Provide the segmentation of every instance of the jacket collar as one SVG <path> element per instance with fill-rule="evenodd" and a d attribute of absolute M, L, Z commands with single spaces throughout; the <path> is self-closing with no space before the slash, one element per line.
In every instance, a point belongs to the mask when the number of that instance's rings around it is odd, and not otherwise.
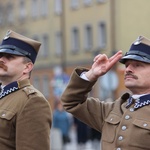
<path fill-rule="evenodd" d="M 150 94 L 149 94 L 142 96 L 135 100 L 135 103 L 134 108 L 137 109 L 143 107 L 147 105 L 150 105 Z"/>
<path fill-rule="evenodd" d="M 19 81 L 15 81 L 3 87 L 1 87 L 0 98 L 0 99 L 6 96 L 7 95 L 8 95 L 26 86 L 30 85 L 30 83 L 29 79 L 24 79 L 26 80 Z"/>
<path fill-rule="evenodd" d="M 150 105 L 150 94 L 146 94 L 148 95 L 143 95 L 137 96 L 139 97 L 132 95 L 134 96 L 129 96 L 127 100 L 126 107 L 127 108 L 129 108 L 133 103 L 134 105 L 134 109 L 137 109 L 143 107 L 147 105 Z"/>

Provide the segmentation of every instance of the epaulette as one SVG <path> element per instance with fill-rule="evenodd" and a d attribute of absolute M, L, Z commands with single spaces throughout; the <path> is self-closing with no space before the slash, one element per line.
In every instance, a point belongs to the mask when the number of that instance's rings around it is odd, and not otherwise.
<path fill-rule="evenodd" d="M 36 91 L 31 87 L 27 87 L 23 88 L 23 91 L 28 95 L 30 95 L 36 93 Z"/>

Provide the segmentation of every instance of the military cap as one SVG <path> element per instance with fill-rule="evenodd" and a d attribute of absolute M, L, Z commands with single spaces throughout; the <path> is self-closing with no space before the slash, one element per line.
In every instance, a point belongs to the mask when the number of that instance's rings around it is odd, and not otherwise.
<path fill-rule="evenodd" d="M 36 58 L 37 55 L 41 44 L 40 42 L 34 40 L 19 34 L 11 30 L 8 30 L 0 45 L 0 53 L 7 53 L 15 55 L 24 56 L 28 57 L 33 63 L 35 62 Z"/>
<path fill-rule="evenodd" d="M 128 59 L 135 60 L 147 63 L 150 63 L 150 40 L 147 38 L 143 36 L 139 36 L 136 40 L 136 41 L 133 42 L 128 52 L 126 52 L 126 54 L 121 58 L 120 62 L 124 64 Z"/>

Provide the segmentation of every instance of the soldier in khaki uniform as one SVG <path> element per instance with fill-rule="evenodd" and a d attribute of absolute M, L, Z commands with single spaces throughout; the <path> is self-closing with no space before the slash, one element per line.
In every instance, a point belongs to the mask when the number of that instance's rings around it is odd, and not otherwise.
<path fill-rule="evenodd" d="M 85 68 L 76 68 L 72 75 L 69 83 L 61 98 L 63 105 L 66 110 L 85 123 L 102 133 L 102 137 L 101 141 L 102 145 L 102 150 L 150 150 L 150 78 L 149 80 L 150 72 L 150 40 L 144 37 L 140 36 L 131 46 L 129 51 L 122 58 L 122 52 L 120 51 L 110 58 L 109 58 L 104 54 L 99 54 L 94 58 L 94 62 L 92 66 L 89 70 Z M 132 94 L 126 93 L 119 98 L 113 102 L 103 102 L 99 101 L 99 99 L 91 97 L 86 97 L 99 77 L 106 73 L 119 59 L 121 63 L 125 64 L 125 71 L 124 78 L 125 86 L 130 90 Z"/>
<path fill-rule="evenodd" d="M 42 94 L 30 84 L 30 80 L 29 80 L 31 72 L 33 68 L 35 60 L 41 44 L 36 41 L 23 36 L 13 31 L 9 30 L 3 40 L 0 46 L 0 80 L 2 83 L 0 95 L 0 150 L 50 150 L 50 132 L 52 117 L 51 110 L 50 106 L 48 102 Z"/>

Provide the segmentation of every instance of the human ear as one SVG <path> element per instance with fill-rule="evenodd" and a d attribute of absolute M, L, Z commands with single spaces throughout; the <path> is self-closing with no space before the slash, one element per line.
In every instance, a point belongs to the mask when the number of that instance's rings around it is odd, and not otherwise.
<path fill-rule="evenodd" d="M 31 62 L 29 62 L 25 64 L 25 67 L 23 72 L 26 74 L 27 73 L 31 72 L 33 68 L 33 63 Z"/>

